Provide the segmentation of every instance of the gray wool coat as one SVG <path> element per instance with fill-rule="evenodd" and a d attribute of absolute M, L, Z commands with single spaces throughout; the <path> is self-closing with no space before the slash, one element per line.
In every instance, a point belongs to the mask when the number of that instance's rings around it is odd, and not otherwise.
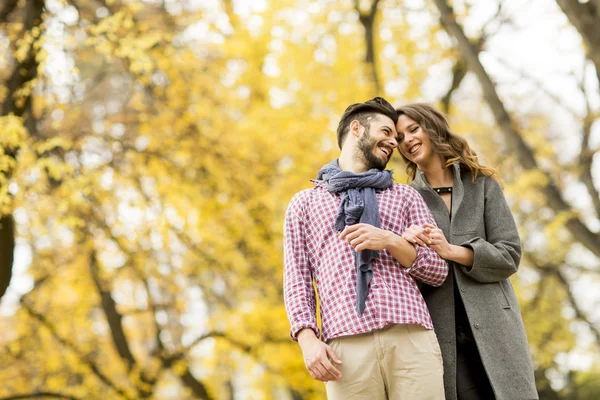
<path fill-rule="evenodd" d="M 410 185 L 419 191 L 432 212 L 438 227 L 442 229 L 449 243 L 471 248 L 474 252 L 474 261 L 472 269 L 449 261 L 450 271 L 444 284 L 436 288 L 423 284 L 422 293 L 428 306 L 443 356 L 446 400 L 456 400 L 456 347 L 454 283 L 456 281 L 481 358 L 497 400 L 523 400 L 538 399 L 534 378 L 532 361 L 519 306 L 512 285 L 508 278 L 517 271 L 521 255 L 520 241 L 515 222 L 500 186 L 494 179 L 479 175 L 473 185 L 470 170 L 462 171 L 458 163 L 454 163 L 454 181 L 452 197 L 452 218 L 450 219 L 445 202 L 430 188 L 421 170 Z"/>

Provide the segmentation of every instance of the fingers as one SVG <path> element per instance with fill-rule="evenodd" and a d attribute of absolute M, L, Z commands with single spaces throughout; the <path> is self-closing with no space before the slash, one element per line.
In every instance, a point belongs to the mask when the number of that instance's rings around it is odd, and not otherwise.
<path fill-rule="evenodd" d="M 404 233 L 402 236 L 403 238 L 411 243 L 417 244 L 423 247 L 427 247 L 427 245 L 424 240 L 419 237 L 420 236 L 415 236 L 414 234 L 410 233 Z"/>
<path fill-rule="evenodd" d="M 341 374 L 337 368 L 328 360 L 327 360 L 321 364 L 325 368 L 327 380 L 338 380 L 341 378 Z"/>
<path fill-rule="evenodd" d="M 339 380 L 342 376 L 338 369 L 326 358 L 319 357 L 311 362 L 307 368 L 309 372 L 313 378 L 322 381 L 335 381 Z"/>
<path fill-rule="evenodd" d="M 430 240 L 430 236 L 431 228 L 423 228 L 417 225 L 413 225 L 406 229 L 402 236 L 403 238 L 412 243 L 417 244 L 424 247 L 431 243 Z"/>
<path fill-rule="evenodd" d="M 346 239 L 346 236 L 354 232 L 360 228 L 361 228 L 363 224 L 356 224 L 352 225 L 347 225 L 344 229 L 339 236 L 339 239 L 343 240 Z"/>
<path fill-rule="evenodd" d="M 315 379 L 322 381 L 328 381 L 337 380 L 336 375 L 331 373 L 328 369 L 324 363 L 320 363 L 313 366 L 313 368 L 315 375 Z M 331 364 L 328 360 L 327 363 L 331 365 Z"/>
<path fill-rule="evenodd" d="M 345 238 L 346 241 L 350 243 L 355 240 L 361 237 L 362 235 L 361 231 L 357 230 L 348 234 Z"/>
<path fill-rule="evenodd" d="M 329 358 L 330 359 L 337 364 L 341 366 L 342 362 L 337 355 L 333 349 L 329 346 L 327 346 L 326 349 L 327 354 Z"/>
<path fill-rule="evenodd" d="M 444 239 L 445 237 L 441 229 L 433 229 L 430 235 L 431 239 L 436 240 Z"/>
<path fill-rule="evenodd" d="M 362 236 L 358 236 L 350 240 L 349 238 L 348 240 L 349 242 L 352 247 L 356 249 L 357 246 L 365 241 L 366 238 Z"/>
<path fill-rule="evenodd" d="M 426 243 L 430 244 L 431 242 L 430 238 L 431 232 L 430 228 L 426 228 L 426 229 L 418 233 L 416 236 L 420 241 L 426 245 L 425 243 Z"/>
<path fill-rule="evenodd" d="M 305 365 L 310 374 L 314 379 L 322 381 L 338 381 L 342 376 L 341 372 L 333 365 L 331 361 L 335 362 L 338 365 L 342 363 L 331 347 L 324 343 L 319 342 L 316 346 L 308 349 L 306 349 L 307 353 L 313 355 L 305 356 Z"/>
<path fill-rule="evenodd" d="M 374 250 L 371 245 L 369 240 L 366 240 L 362 242 L 355 247 L 354 248 L 355 251 L 358 252 L 368 249 Z"/>
<path fill-rule="evenodd" d="M 356 251 L 360 251 L 356 247 L 368 239 L 365 235 L 368 231 L 364 228 L 364 224 L 356 224 L 351 226 L 347 226 L 344 230 L 340 235 L 339 238 L 348 242 Z"/>

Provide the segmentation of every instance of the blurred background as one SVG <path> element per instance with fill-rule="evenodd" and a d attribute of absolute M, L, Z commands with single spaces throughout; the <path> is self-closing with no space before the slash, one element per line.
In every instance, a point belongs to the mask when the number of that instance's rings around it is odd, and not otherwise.
<path fill-rule="evenodd" d="M 415 101 L 429 101 L 448 113 L 453 131 L 468 138 L 485 163 L 499 169 L 523 240 L 524 255 L 519 273 L 513 276 L 534 358 L 538 390 L 542 399 L 598 400 L 600 393 L 600 0 L 336 0 L 0 0 L 0 399 L 325 399 L 323 385 L 307 375 L 298 346 L 290 341 L 282 294 L 282 223 L 287 204 L 294 193 L 308 186 L 320 167 L 338 154 L 334 129 L 346 106 L 381 94 L 396 106 Z M 391 163 L 397 183 L 407 181 L 398 153 Z"/>

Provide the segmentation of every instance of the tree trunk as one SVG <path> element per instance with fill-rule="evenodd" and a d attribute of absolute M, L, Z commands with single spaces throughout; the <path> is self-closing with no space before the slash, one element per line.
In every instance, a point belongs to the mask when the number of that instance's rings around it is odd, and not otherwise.
<path fill-rule="evenodd" d="M 486 100 L 501 130 L 504 134 L 509 144 L 516 153 L 521 164 L 526 170 L 538 170 L 544 173 L 547 183 L 542 189 L 548 205 L 556 213 L 567 213 L 572 216 L 566 223 L 566 227 L 576 240 L 588 249 L 595 255 L 600 258 L 600 235 L 590 230 L 577 215 L 564 198 L 554 179 L 545 171 L 540 168 L 535 158 L 534 151 L 524 140 L 519 130 L 504 106 L 496 91 L 495 86 L 479 59 L 479 52 L 477 48 L 466 36 L 461 26 L 457 23 L 452 9 L 445 0 L 435 0 L 436 5 L 441 14 L 443 25 L 450 35 L 456 39 L 459 51 L 467 62 L 470 70 L 474 72 L 480 83 Z"/>
<path fill-rule="evenodd" d="M 27 57 L 21 63 L 17 62 L 6 84 L 7 90 L 6 96 L 2 105 L 0 117 L 12 114 L 22 117 L 31 104 L 32 99 L 30 95 L 21 102 L 17 102 L 14 96 L 18 89 L 37 76 L 38 62 L 36 57 L 38 49 L 32 45 L 29 50 Z M 12 277 L 12 272 L 14 257 L 15 236 L 14 221 L 12 215 L 5 215 L 0 218 L 0 248 L 2 252 L 0 256 L 0 300 L 5 293 Z M 42 15 L 44 7 L 44 0 L 26 0 L 24 12 L 24 31 L 30 31 L 34 28 L 39 27 L 42 21 Z M 4 22 L 17 6 L 17 2 L 9 0 L 0 11 L 0 22 Z M 15 158 L 17 151 L 12 149 L 5 149 L 5 153 Z M 35 122 L 30 114 L 26 126 L 33 126 Z M 5 171 L 6 177 L 10 177 L 13 171 Z"/>

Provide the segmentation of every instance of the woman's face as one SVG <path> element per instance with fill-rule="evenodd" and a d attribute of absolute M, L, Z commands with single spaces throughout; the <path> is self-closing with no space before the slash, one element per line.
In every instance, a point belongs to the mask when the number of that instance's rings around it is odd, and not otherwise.
<path fill-rule="evenodd" d="M 435 156 L 431 141 L 428 135 L 419 124 L 404 114 L 399 116 L 397 124 L 396 125 L 399 137 L 399 142 L 398 147 L 401 153 L 409 160 L 420 166 L 428 164 L 431 159 Z"/>

